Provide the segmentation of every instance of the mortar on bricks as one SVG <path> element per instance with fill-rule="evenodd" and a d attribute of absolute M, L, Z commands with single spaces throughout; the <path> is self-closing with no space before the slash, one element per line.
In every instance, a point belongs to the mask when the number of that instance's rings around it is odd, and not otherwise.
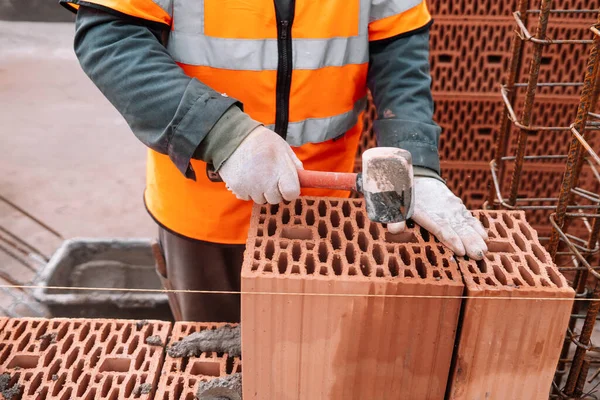
<path fill-rule="evenodd" d="M 81 238 L 64 241 L 41 273 L 34 295 L 36 299 L 47 306 L 54 317 L 83 318 L 164 319 L 173 320 L 166 294 L 155 292 L 137 292 L 123 291 L 117 289 L 163 289 L 155 268 L 155 263 L 151 248 L 151 241 L 144 239 L 92 239 Z M 80 290 L 81 287 L 113 290 Z"/>

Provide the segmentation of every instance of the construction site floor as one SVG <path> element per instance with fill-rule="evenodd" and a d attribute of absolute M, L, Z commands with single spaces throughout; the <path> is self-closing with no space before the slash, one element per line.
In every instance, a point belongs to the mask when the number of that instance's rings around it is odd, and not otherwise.
<path fill-rule="evenodd" d="M 72 48 L 74 29 L 73 23 L 41 23 L 0 21 L 0 119 L 4 122 L 0 134 L 0 255 L 0 284 L 32 282 L 40 268 L 64 239 L 75 237 L 152 237 L 155 233 L 154 225 L 144 209 L 142 198 L 145 175 L 145 148 L 131 132 L 123 119 L 82 71 Z M 3 288 L 0 292 L 0 315 L 27 316 L 43 316 L 45 311 L 22 291 Z M 6 282 L 7 274 L 14 282 Z"/>

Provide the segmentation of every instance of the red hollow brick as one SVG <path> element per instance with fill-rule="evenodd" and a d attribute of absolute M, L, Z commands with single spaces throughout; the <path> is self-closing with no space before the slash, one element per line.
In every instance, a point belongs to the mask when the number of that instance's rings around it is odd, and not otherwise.
<path fill-rule="evenodd" d="M 450 383 L 450 400 L 495 399 L 547 399 L 555 370 L 561 351 L 575 293 L 552 262 L 549 255 L 540 244 L 536 233 L 526 221 L 524 212 L 495 211 L 477 211 L 476 215 L 487 229 L 490 237 L 488 245 L 490 252 L 482 261 L 459 260 L 459 266 L 465 282 L 467 299 L 464 303 L 454 367 Z M 540 300 L 547 297 L 553 300 Z"/>
<path fill-rule="evenodd" d="M 378 297 L 365 297 L 365 295 L 438 295 L 461 296 L 463 287 L 453 255 L 424 230 L 414 227 L 399 235 L 389 235 L 383 225 L 369 222 L 362 200 L 306 197 L 286 205 L 254 207 L 242 273 L 242 343 L 244 362 L 244 399 L 325 399 L 372 398 L 443 399 L 445 390 L 461 299 Z"/>
<path fill-rule="evenodd" d="M 212 379 L 240 372 L 242 367 L 240 358 L 214 353 L 203 353 L 196 357 L 176 358 L 166 355 L 156 394 L 154 400 L 190 400 L 195 398 L 199 383 L 212 380 Z M 222 323 L 215 324 L 211 323 L 176 322 L 169 342 L 169 346 L 196 332 L 217 328 L 226 324 Z"/>
<path fill-rule="evenodd" d="M 147 337 L 156 336 L 165 344 L 170 330 L 170 323 L 158 321 L 139 323 L 124 320 L 26 319 L 11 319 L 0 334 L 0 374 L 8 373 L 22 389 L 23 398 L 67 400 L 73 398 L 90 400 L 95 399 L 151 399 L 157 384 L 163 357 L 163 346 L 152 346 L 145 343 Z"/>

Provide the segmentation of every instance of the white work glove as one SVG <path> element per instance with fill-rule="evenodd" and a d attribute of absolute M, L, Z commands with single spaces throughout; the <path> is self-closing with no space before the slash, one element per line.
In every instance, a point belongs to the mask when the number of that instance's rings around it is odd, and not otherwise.
<path fill-rule="evenodd" d="M 302 163 L 296 156 L 285 140 L 277 134 L 263 126 L 259 126 L 255 129 L 242 141 L 238 147 L 222 165 L 218 172 L 229 190 L 240 200 L 252 200 L 260 204 L 267 202 L 271 204 L 278 204 L 283 200 L 292 201 L 300 195 L 300 187 L 297 173 L 297 169 L 302 169 Z"/>
<path fill-rule="evenodd" d="M 466 208 L 460 199 L 452 193 L 443 182 L 431 177 L 414 177 L 415 194 L 415 208 L 413 213 L 412 220 L 435 236 L 458 256 L 468 255 L 472 259 L 481 260 L 487 251 L 487 246 L 485 242 L 489 237 L 481 224 Z M 392 233 L 399 233 L 405 229 L 405 221 L 400 223 L 388 224 L 388 230 Z"/>

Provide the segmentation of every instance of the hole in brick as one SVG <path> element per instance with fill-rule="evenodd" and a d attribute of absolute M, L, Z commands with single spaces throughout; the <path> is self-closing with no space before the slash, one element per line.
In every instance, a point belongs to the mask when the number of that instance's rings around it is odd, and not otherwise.
<path fill-rule="evenodd" d="M 502 219 L 506 225 L 509 229 L 513 229 L 514 227 L 513 219 L 510 217 L 508 213 L 502 213 Z"/>
<path fill-rule="evenodd" d="M 255 250 L 254 253 L 254 258 L 255 260 L 259 260 L 261 259 L 260 255 L 260 251 L 259 250 Z"/>
<path fill-rule="evenodd" d="M 353 239 L 354 235 L 354 230 L 350 221 L 346 221 L 344 224 L 344 226 L 343 231 L 346 239 L 350 241 L 351 240 Z"/>
<path fill-rule="evenodd" d="M 351 266 L 350 266 L 348 270 L 348 275 L 351 276 L 355 276 L 357 275 L 357 271 L 355 267 Z"/>
<path fill-rule="evenodd" d="M 432 249 L 430 246 L 427 246 L 425 250 L 426 256 L 428 260 L 431 265 L 436 266 L 438 265 L 437 258 Z"/>
<path fill-rule="evenodd" d="M 488 272 L 487 267 L 487 263 L 484 258 L 483 260 L 478 260 L 476 261 L 476 265 L 480 272 L 482 273 L 486 273 Z"/>
<path fill-rule="evenodd" d="M 313 206 L 315 202 L 314 200 L 309 199 L 305 199 L 306 204 L 309 206 Z"/>
<path fill-rule="evenodd" d="M 338 275 L 342 275 L 343 267 L 343 263 L 340 257 L 336 254 L 335 254 L 332 259 L 332 267 L 335 275 L 340 276 Z"/>
<path fill-rule="evenodd" d="M 275 205 L 270 205 L 270 214 L 274 215 L 277 214 L 277 213 L 279 209 L 279 204 L 273 204 Z M 298 202 L 299 202 L 299 200 L 295 200 Z"/>
<path fill-rule="evenodd" d="M 550 279 L 558 288 L 562 288 L 563 287 L 563 283 L 558 274 L 554 269 L 550 267 L 546 267 L 546 271 Z"/>
<path fill-rule="evenodd" d="M 369 230 L 369 232 L 371 236 L 374 240 L 379 240 L 379 232 L 378 225 L 374 223 L 370 223 Z"/>
<path fill-rule="evenodd" d="M 371 267 L 368 256 L 363 254 L 360 258 L 360 265 L 361 273 L 365 276 L 370 276 L 371 271 Z"/>
<path fill-rule="evenodd" d="M 421 258 L 416 258 L 415 263 L 416 269 L 418 274 L 421 278 L 426 279 L 427 277 L 427 271 Z"/>
<path fill-rule="evenodd" d="M 506 256 L 505 255 L 501 255 L 500 258 L 502 265 L 508 273 L 513 273 L 514 271 L 513 264 L 510 259 Z"/>
<path fill-rule="evenodd" d="M 334 250 L 338 250 L 340 249 L 342 244 L 340 235 L 338 231 L 332 231 L 331 234 L 331 240 L 332 246 Z"/>
<path fill-rule="evenodd" d="M 318 233 L 321 239 L 326 239 L 328 234 L 328 228 L 326 223 L 324 220 L 320 220 L 318 226 Z"/>
<path fill-rule="evenodd" d="M 267 232 L 268 236 L 274 236 L 276 231 L 276 220 L 272 218 L 270 218 L 267 227 Z"/>
<path fill-rule="evenodd" d="M 482 224 L 485 227 L 483 228 L 489 229 L 490 227 L 490 223 L 488 218 L 484 213 L 480 214 L 479 219 Z"/>
<path fill-rule="evenodd" d="M 314 225 L 316 220 L 315 217 L 314 210 L 312 209 L 308 209 L 306 213 L 306 224 L 310 226 L 312 226 Z"/>
<path fill-rule="evenodd" d="M 318 204 L 318 208 L 319 216 L 321 217 L 325 217 L 327 213 L 327 205 L 324 200 L 320 200 Z"/>
<path fill-rule="evenodd" d="M 434 279 L 439 280 L 443 279 L 442 278 L 441 274 L 439 270 L 433 270 L 433 275 Z"/>
<path fill-rule="evenodd" d="M 450 270 L 444 270 L 445 273 L 447 277 L 451 280 L 453 280 L 453 278 L 452 274 Z"/>
<path fill-rule="evenodd" d="M 313 233 L 311 229 L 298 226 L 292 227 L 282 227 L 281 237 L 286 239 L 295 240 L 313 240 Z"/>
<path fill-rule="evenodd" d="M 542 56 L 540 62 L 541 65 L 550 65 L 552 62 L 552 57 L 544 56 Z"/>
<path fill-rule="evenodd" d="M 404 277 L 407 278 L 414 278 L 414 275 L 412 271 L 408 269 L 405 269 L 404 272 Z"/>
<path fill-rule="evenodd" d="M 531 231 L 523 222 L 519 222 L 518 224 L 521 232 L 528 240 L 533 240 L 533 236 Z"/>
<path fill-rule="evenodd" d="M 12 369 L 16 368 L 21 369 L 32 369 L 37 367 L 39 360 L 39 356 L 35 355 L 15 355 L 8 364 L 7 368 Z"/>
<path fill-rule="evenodd" d="M 340 219 L 339 214 L 337 211 L 338 210 L 332 210 L 330 216 L 330 220 L 332 227 L 336 228 L 339 227 L 340 223 Z"/>
<path fill-rule="evenodd" d="M 346 247 L 346 249 L 345 253 L 348 264 L 353 264 L 355 261 L 355 251 L 354 246 L 352 243 L 348 243 Z"/>
<path fill-rule="evenodd" d="M 315 269 L 315 263 L 313 254 L 310 254 L 310 253 L 306 255 L 306 262 L 305 260 L 306 271 L 308 275 L 312 275 L 314 273 Z"/>
<path fill-rule="evenodd" d="M 139 338 L 140 337 L 136 336 L 128 343 L 127 348 L 127 354 L 131 355 L 132 354 L 133 354 L 137 347 L 139 343 Z M 105 353 L 110 353 L 107 349 L 107 352 Z"/>
<path fill-rule="evenodd" d="M 548 263 L 549 262 L 548 255 L 537 243 L 532 243 L 532 250 L 534 254 L 540 261 L 544 263 Z"/>
<path fill-rule="evenodd" d="M 13 345 L 11 344 L 7 344 L 0 353 L 0 364 L 4 364 L 9 355 L 12 353 L 12 349 Z"/>
<path fill-rule="evenodd" d="M 74 339 L 74 335 L 72 334 L 71 334 L 63 341 L 61 349 L 61 353 L 64 354 L 70 349 L 73 343 Z"/>
<path fill-rule="evenodd" d="M 264 234 L 262 227 L 258 227 L 260 228 L 257 228 L 257 235 L 258 237 L 262 237 Z"/>
<path fill-rule="evenodd" d="M 287 252 L 281 252 L 278 258 L 277 263 L 278 269 L 280 274 L 285 274 L 288 264 Z"/>
<path fill-rule="evenodd" d="M 480 283 L 479 277 L 473 277 L 473 282 L 474 280 L 475 284 L 479 285 Z"/>
<path fill-rule="evenodd" d="M 515 243 L 519 248 L 521 250 L 525 252 L 527 251 L 526 243 L 525 242 L 520 235 L 514 232 L 513 232 L 512 236 Z"/>
<path fill-rule="evenodd" d="M 265 263 L 265 264 L 263 268 L 263 272 L 265 272 L 272 273 L 273 271 L 272 264 L 270 263 Z"/>
<path fill-rule="evenodd" d="M 392 243 L 418 243 L 418 240 L 414 232 L 408 231 L 393 234 L 389 232 L 385 232 L 385 241 Z"/>
<path fill-rule="evenodd" d="M 196 361 L 195 361 L 192 366 L 190 373 L 197 376 L 205 376 L 220 377 L 220 362 Z"/>
<path fill-rule="evenodd" d="M 108 374 L 102 386 L 101 392 L 101 396 L 105 398 L 108 394 L 111 388 L 112 384 L 112 376 Z"/>
<path fill-rule="evenodd" d="M 517 287 L 523 286 L 523 282 L 519 279 L 517 278 L 513 278 L 513 285 Z"/>
<path fill-rule="evenodd" d="M 487 245 L 489 252 L 494 253 L 512 253 L 516 252 L 516 250 L 513 245 L 509 242 L 495 241 L 491 241 L 491 240 L 487 242 Z"/>
<path fill-rule="evenodd" d="M 326 262 L 328 257 L 329 253 L 327 246 L 325 242 L 321 242 L 319 245 L 318 252 L 319 261 L 323 263 Z"/>
<path fill-rule="evenodd" d="M 106 358 L 103 362 L 100 367 L 100 372 L 128 372 L 130 368 L 131 360 L 124 358 Z"/>
<path fill-rule="evenodd" d="M 495 225 L 497 231 L 499 235 L 503 238 L 508 238 L 508 235 L 506 230 L 503 225 L 502 223 L 496 222 Z"/>
<path fill-rule="evenodd" d="M 265 247 L 265 258 L 269 260 L 272 260 L 274 255 L 275 250 L 275 246 L 273 241 L 272 240 L 268 240 Z"/>
<path fill-rule="evenodd" d="M 31 337 L 31 333 L 26 333 L 21 339 L 20 337 L 19 343 L 17 349 L 17 351 L 22 351 L 27 345 L 30 341 Z M 49 341 L 48 339 L 45 341 Z"/>
<path fill-rule="evenodd" d="M 392 277 L 394 277 L 398 276 L 400 267 L 399 266 L 396 257 L 389 257 L 388 260 L 388 269 Z"/>
<path fill-rule="evenodd" d="M 302 253 L 302 249 L 300 243 L 296 242 L 294 242 L 292 246 L 292 257 L 293 261 L 299 261 Z"/>
<path fill-rule="evenodd" d="M 499 266 L 495 265 L 492 266 L 495 278 L 503 285 L 507 285 L 507 280 L 506 276 Z"/>
<path fill-rule="evenodd" d="M 477 130 L 478 134 L 484 136 L 491 136 L 492 134 L 492 128 L 488 127 L 478 127 Z M 475 197 L 484 197 L 477 194 L 474 194 Z"/>
<path fill-rule="evenodd" d="M 252 271 L 257 271 L 260 265 L 260 263 L 256 261 L 252 262 L 251 272 Z"/>
<path fill-rule="evenodd" d="M 294 209 L 295 215 L 299 216 L 302 215 L 303 211 L 303 205 L 301 199 L 296 199 L 294 206 Z"/>
<path fill-rule="evenodd" d="M 282 212 L 282 224 L 285 225 L 289 223 L 290 219 L 290 212 L 288 208 L 284 208 Z"/>
<path fill-rule="evenodd" d="M 540 280 L 540 281 L 543 287 L 551 287 L 550 283 L 544 278 L 543 278 L 541 279 Z"/>
<path fill-rule="evenodd" d="M 362 252 L 366 252 L 368 247 L 368 241 L 365 233 L 363 232 L 365 231 L 360 231 L 358 234 L 358 240 L 357 240 L 359 248 Z"/>
<path fill-rule="evenodd" d="M 125 325 L 121 338 L 122 343 L 126 343 L 129 339 L 131 335 L 132 331 L 132 325 Z"/>
<path fill-rule="evenodd" d="M 401 258 L 404 265 L 407 266 L 411 264 L 411 257 L 407 248 L 403 247 L 399 247 L 399 252 L 400 258 Z"/>
<path fill-rule="evenodd" d="M 77 398 L 81 398 L 87 389 L 90 381 L 92 377 L 88 374 L 84 374 L 80 382 L 78 383 L 77 392 Z"/>
<path fill-rule="evenodd" d="M 492 278 L 490 277 L 486 277 L 485 279 L 485 283 L 488 285 L 492 286 L 496 286 L 496 285 Z"/>
<path fill-rule="evenodd" d="M 300 269 L 298 265 L 293 265 L 291 270 L 291 274 L 300 274 Z"/>
<path fill-rule="evenodd" d="M 503 56 L 499 54 L 491 54 L 487 55 L 487 63 L 490 64 L 501 64 L 502 62 Z"/>
<path fill-rule="evenodd" d="M 351 213 L 351 206 L 349 202 L 344 202 L 342 205 L 342 213 L 345 218 L 349 218 Z"/>
<path fill-rule="evenodd" d="M 373 246 L 373 257 L 377 265 L 383 265 L 384 261 L 384 256 L 383 251 L 381 247 L 377 242 Z"/>
<path fill-rule="evenodd" d="M 359 212 L 356 213 L 356 222 L 359 229 L 364 229 L 365 225 L 365 218 L 363 213 L 359 211 Z"/>
<path fill-rule="evenodd" d="M 384 277 L 384 272 L 382 268 L 378 267 L 377 269 L 376 267 L 376 277 Z"/>
<path fill-rule="evenodd" d="M 535 286 L 535 282 L 531 274 L 530 273 L 524 266 L 520 265 L 519 266 L 518 268 L 521 276 L 530 286 Z"/>
<path fill-rule="evenodd" d="M 537 260 L 534 259 L 531 255 L 527 254 L 526 253 L 525 257 L 527 264 L 527 265 L 532 272 L 537 275 L 540 275 L 540 266 Z"/>
<path fill-rule="evenodd" d="M 71 397 L 72 392 L 72 388 L 70 387 L 68 387 L 60 398 L 60 400 L 71 400 L 72 396 Z"/>
<path fill-rule="evenodd" d="M 105 325 L 100 335 L 100 341 L 103 342 L 106 340 L 110 332 L 111 328 L 111 326 L 109 325 Z"/>
<path fill-rule="evenodd" d="M 230 375 L 230 374 L 234 373 L 235 364 L 234 360 L 235 359 L 231 357 L 227 357 L 226 362 L 226 371 L 225 369 L 226 374 Z"/>
<path fill-rule="evenodd" d="M 420 234 L 423 239 L 427 242 L 430 241 L 430 235 L 428 231 L 421 227 L 419 227 Z"/>
<path fill-rule="evenodd" d="M 328 268 L 325 266 L 321 266 L 320 270 L 319 271 L 320 275 L 327 276 L 328 276 Z"/>
<path fill-rule="evenodd" d="M 339 203 L 338 202 L 337 200 L 330 200 L 329 202 L 332 207 L 337 207 Z"/>
<path fill-rule="evenodd" d="M 439 54 L 437 57 L 439 63 L 443 64 L 447 64 L 452 63 L 453 58 L 452 55 L 448 54 Z"/>

